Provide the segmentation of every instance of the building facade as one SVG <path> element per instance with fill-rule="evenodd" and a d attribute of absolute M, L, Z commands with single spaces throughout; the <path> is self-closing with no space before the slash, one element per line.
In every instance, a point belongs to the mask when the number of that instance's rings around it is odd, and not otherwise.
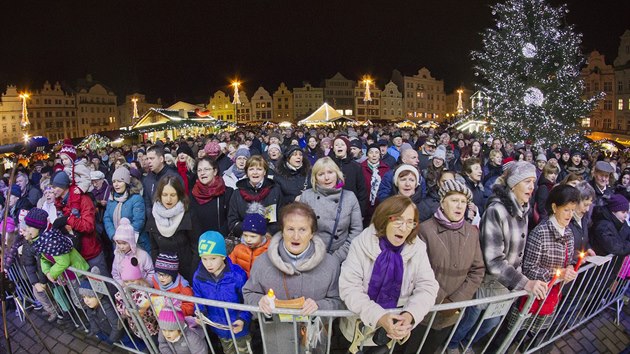
<path fill-rule="evenodd" d="M 16 143 L 22 141 L 23 133 L 20 128 L 20 124 L 22 111 L 22 99 L 19 97 L 21 92 L 18 92 L 16 86 L 10 85 L 6 88 L 6 92 L 2 94 L 2 99 L 0 102 L 0 144 L 4 145 L 5 144 Z M 32 120 L 29 113 L 29 120 Z"/>
<path fill-rule="evenodd" d="M 302 87 L 294 88 L 293 93 L 294 115 L 296 120 L 299 121 L 312 113 L 324 103 L 324 89 L 313 87 L 308 83 L 304 83 Z"/>
<path fill-rule="evenodd" d="M 614 62 L 615 83 L 612 88 L 617 92 L 613 103 L 614 107 L 616 124 L 619 130 L 623 130 L 626 134 L 630 133 L 630 30 L 626 30 L 620 38 L 620 43 L 617 56 Z"/>
<path fill-rule="evenodd" d="M 429 120 L 441 122 L 445 119 L 446 110 L 445 103 L 444 81 L 435 79 L 427 68 L 422 67 L 415 76 L 403 76 L 403 107 L 406 118 L 413 120 Z"/>
<path fill-rule="evenodd" d="M 339 72 L 329 79 L 326 79 L 324 83 L 324 100 L 341 114 L 347 116 L 354 116 L 354 88 L 357 82 L 347 79 Z"/>
<path fill-rule="evenodd" d="M 371 100 L 365 100 L 366 88 L 366 81 L 358 81 L 357 85 L 354 89 L 354 108 L 355 118 L 359 121 L 373 120 L 381 118 L 381 90 L 377 87 L 373 81 L 370 81 L 368 86 L 370 91 Z"/>
<path fill-rule="evenodd" d="M 611 65 L 606 64 L 604 55 L 594 50 L 588 55 L 587 64 L 581 71 L 581 77 L 584 82 L 584 93 L 585 97 L 591 97 L 602 92 L 606 93 L 603 100 L 599 101 L 589 117 L 582 121 L 582 125 L 598 131 L 609 131 L 616 129 L 615 116 L 613 105 L 615 94 L 614 90 L 615 72 Z"/>
<path fill-rule="evenodd" d="M 273 121 L 280 122 L 287 121 L 291 122 L 295 121 L 295 116 L 293 106 L 293 95 L 291 91 L 287 87 L 283 81 L 279 86 L 277 90 L 273 94 Z"/>
<path fill-rule="evenodd" d="M 148 103 L 144 94 L 134 93 L 126 96 L 123 104 L 118 106 L 118 116 L 120 123 L 120 127 L 129 129 L 132 126 L 151 108 L 163 108 L 159 99 L 157 103 Z M 134 99 L 135 101 L 135 108 L 134 105 Z"/>
<path fill-rule="evenodd" d="M 397 85 L 393 81 L 389 81 L 385 86 L 381 94 L 381 120 L 399 120 L 403 118 L 402 107 L 402 94 L 399 90 Z"/>
<path fill-rule="evenodd" d="M 118 117 L 117 100 L 116 94 L 101 84 L 93 80 L 90 74 L 84 79 L 78 81 L 76 94 L 78 125 L 78 130 L 79 136 L 86 136 L 102 131 L 115 130 L 120 128 Z"/>
<path fill-rule="evenodd" d="M 272 98 L 268 91 L 261 86 L 253 93 L 251 100 L 252 116 L 252 120 L 269 121 L 273 118 Z"/>
<path fill-rule="evenodd" d="M 230 98 L 226 93 L 221 90 L 219 90 L 214 93 L 207 106 L 207 107 L 211 112 L 211 116 L 219 120 L 231 122 L 236 122 L 235 117 L 235 107 Z"/>
<path fill-rule="evenodd" d="M 28 108 L 31 125 L 29 134 L 34 135 L 41 135 L 45 136 L 52 142 L 70 138 L 80 137 L 78 126 L 76 102 L 75 96 L 62 90 L 61 83 L 57 82 L 52 86 L 47 80 L 43 85 L 42 89 L 34 92 L 29 101 Z"/>
<path fill-rule="evenodd" d="M 237 123 L 242 123 L 252 121 L 252 107 L 250 102 L 245 91 L 243 90 L 239 90 L 239 99 L 241 103 L 238 105 L 237 114 Z"/>

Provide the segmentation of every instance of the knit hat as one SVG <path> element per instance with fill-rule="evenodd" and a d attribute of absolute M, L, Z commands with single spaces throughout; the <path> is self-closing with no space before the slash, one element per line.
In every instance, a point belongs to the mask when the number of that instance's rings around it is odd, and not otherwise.
<path fill-rule="evenodd" d="M 376 144 L 372 144 L 368 146 L 366 152 L 368 152 L 372 149 L 375 149 L 379 151 L 380 154 L 380 147 Z"/>
<path fill-rule="evenodd" d="M 272 144 L 268 145 L 267 151 L 269 151 L 273 148 L 277 149 L 280 153 L 281 151 L 281 149 L 279 145 L 274 143 L 275 144 Z"/>
<path fill-rule="evenodd" d="M 248 148 L 239 148 L 236 152 L 234 156 L 234 160 L 235 160 L 239 157 L 243 156 L 247 158 L 248 159 L 250 158 L 251 154 Z"/>
<path fill-rule="evenodd" d="M 210 141 L 205 145 L 204 150 L 205 151 L 207 155 L 214 157 L 218 156 L 221 152 L 221 148 L 218 142 Z"/>
<path fill-rule="evenodd" d="M 547 162 L 547 158 L 545 154 L 541 153 L 537 155 L 536 161 L 543 161 Z"/>
<path fill-rule="evenodd" d="M 61 171 L 58 171 L 54 176 L 51 183 L 54 187 L 58 187 L 63 189 L 67 189 L 68 188 L 70 184 L 70 180 L 68 176 L 65 172 Z"/>
<path fill-rule="evenodd" d="M 181 309 L 175 308 L 175 312 L 170 306 L 164 306 L 159 313 L 158 320 L 159 328 L 162 330 L 180 330 L 186 326 L 185 317 Z"/>
<path fill-rule="evenodd" d="M 327 142 L 329 146 L 332 145 L 332 139 L 328 137 L 325 137 L 321 139 L 321 143 L 323 144 L 323 143 Z"/>
<path fill-rule="evenodd" d="M 112 177 L 112 181 L 122 181 L 126 184 L 130 184 L 131 173 L 130 172 L 126 167 L 120 166 L 122 167 L 117 168 L 113 174 Z"/>
<path fill-rule="evenodd" d="M 515 162 L 514 158 L 510 157 L 504 157 L 502 161 L 502 171 L 504 171 L 504 172 L 510 168 Z"/>
<path fill-rule="evenodd" d="M 519 161 L 513 163 L 508 169 L 507 179 L 506 181 L 509 188 L 512 188 L 519 183 L 524 180 L 531 177 L 536 178 L 536 169 L 534 165 L 528 162 L 524 161 Z"/>
<path fill-rule="evenodd" d="M 298 151 L 303 152 L 299 145 L 291 145 L 284 151 L 283 155 L 286 161 L 287 160 L 288 160 L 295 151 Z"/>
<path fill-rule="evenodd" d="M 18 197 L 21 197 L 22 193 L 21 187 L 16 184 L 13 184 L 11 188 L 10 195 Z"/>
<path fill-rule="evenodd" d="M 139 169 L 135 168 L 132 167 L 130 171 L 130 175 L 135 178 L 139 180 L 143 179 L 142 178 L 142 173 Z"/>
<path fill-rule="evenodd" d="M 463 183 L 456 180 L 446 180 L 441 183 L 438 194 L 439 194 L 440 200 L 443 200 L 448 193 L 454 192 L 462 194 L 466 196 L 468 202 L 471 202 L 473 197 L 472 193 L 468 187 Z"/>
<path fill-rule="evenodd" d="M 395 170 L 393 180 L 396 187 L 398 187 L 398 178 L 400 174 L 404 171 L 411 171 L 415 176 L 418 183 L 420 181 L 418 169 L 415 167 L 411 165 L 407 164 L 402 164 Z"/>
<path fill-rule="evenodd" d="M 136 250 L 136 242 L 135 231 L 128 218 L 121 218 L 118 226 L 115 231 L 113 238 L 114 241 L 123 241 L 129 243 L 131 250 L 132 254 L 135 254 Z"/>
<path fill-rule="evenodd" d="M 96 293 L 92 288 L 91 284 L 88 278 L 84 278 L 80 283 L 80 286 L 78 290 L 79 295 L 83 297 L 97 297 Z"/>
<path fill-rule="evenodd" d="M 384 139 L 380 139 L 377 144 L 378 144 L 379 148 L 381 146 L 387 146 L 389 145 L 387 140 Z"/>
<path fill-rule="evenodd" d="M 154 268 L 155 272 L 158 272 L 170 275 L 173 279 L 177 279 L 179 266 L 179 262 L 177 254 L 171 253 L 160 253 L 156 259 Z"/>
<path fill-rule="evenodd" d="M 105 179 L 105 177 L 104 173 L 98 170 L 96 171 L 91 171 L 90 174 L 90 180 L 98 180 Z"/>
<path fill-rule="evenodd" d="M 630 206 L 630 204 L 626 198 L 622 195 L 618 194 L 612 194 L 607 203 L 607 206 L 610 211 L 614 213 L 614 212 L 623 211 L 628 211 Z"/>
<path fill-rule="evenodd" d="M 333 143 L 333 146 L 336 140 L 342 140 L 346 146 L 348 153 L 350 150 L 351 144 L 347 137 L 342 135 L 337 135 L 334 139 L 332 143 Z"/>
<path fill-rule="evenodd" d="M 181 153 L 183 153 L 193 158 L 194 158 L 192 149 L 191 149 L 187 143 L 181 143 L 176 151 L 177 156 Z"/>
<path fill-rule="evenodd" d="M 139 266 L 138 259 L 134 256 L 130 257 L 124 257 L 120 264 L 121 269 L 120 274 L 121 280 L 126 281 L 131 281 L 138 280 L 143 278 L 141 270 Z"/>
<path fill-rule="evenodd" d="M 4 227 L 4 221 L 6 220 L 7 221 L 6 230 L 7 233 L 12 233 L 16 231 L 15 220 L 11 217 L 9 216 L 4 220 L 0 222 L 0 231 L 1 233 Z"/>
<path fill-rule="evenodd" d="M 198 248 L 198 253 L 200 257 L 208 255 L 216 255 L 224 257 L 227 257 L 227 252 L 225 242 L 223 235 L 218 232 L 214 231 L 206 231 L 199 237 Z"/>
<path fill-rule="evenodd" d="M 45 210 L 38 208 L 32 208 L 27 214 L 24 219 L 25 225 L 38 229 L 42 231 L 46 229 L 48 225 L 48 214 Z"/>
<path fill-rule="evenodd" d="M 435 159 L 435 158 L 444 160 L 445 162 L 446 158 L 446 150 L 444 146 L 441 145 L 437 147 L 431 158 Z"/>
<path fill-rule="evenodd" d="M 613 173 L 616 171 L 615 170 L 612 165 L 608 162 L 604 161 L 597 161 L 595 165 L 595 170 L 596 170 L 607 173 Z"/>
<path fill-rule="evenodd" d="M 570 150 L 570 155 L 572 156 L 577 155 L 582 156 L 582 152 L 578 149 L 574 149 L 576 148 Z"/>
<path fill-rule="evenodd" d="M 69 139 L 65 139 L 63 143 L 63 145 L 60 151 L 59 150 L 59 155 L 65 154 L 70 160 L 74 162 L 75 161 L 77 157 L 77 153 L 76 149 L 72 143 L 73 142 Z"/>
<path fill-rule="evenodd" d="M 350 142 L 350 146 L 353 147 L 357 148 L 362 149 L 363 145 L 360 139 L 352 139 Z"/>
<path fill-rule="evenodd" d="M 267 231 L 267 221 L 264 216 L 265 212 L 265 208 L 261 203 L 254 202 L 249 205 L 245 216 L 242 225 L 242 231 L 245 232 L 245 231 L 254 233 L 260 235 L 265 235 Z"/>
<path fill-rule="evenodd" d="M 270 133 L 269 134 L 269 138 L 270 138 L 274 137 L 278 139 L 281 144 L 283 142 L 283 138 L 282 135 L 276 132 L 272 132 Z"/>

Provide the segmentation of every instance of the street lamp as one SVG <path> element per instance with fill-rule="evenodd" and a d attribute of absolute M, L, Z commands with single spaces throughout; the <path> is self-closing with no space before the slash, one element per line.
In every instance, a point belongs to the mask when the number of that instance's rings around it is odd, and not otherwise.
<path fill-rule="evenodd" d="M 19 95 L 19 96 L 22 100 L 22 115 L 20 123 L 20 126 L 23 131 L 26 131 L 30 125 L 30 122 L 28 118 L 27 104 L 26 102 L 28 98 L 29 100 L 30 94 L 29 94 L 25 92 Z"/>
<path fill-rule="evenodd" d="M 234 106 L 235 114 L 234 118 L 236 123 L 238 123 L 238 119 L 237 114 L 238 107 L 241 103 L 238 90 L 240 83 L 237 79 L 230 84 L 233 86 L 234 90 L 234 98 L 232 102 Z"/>

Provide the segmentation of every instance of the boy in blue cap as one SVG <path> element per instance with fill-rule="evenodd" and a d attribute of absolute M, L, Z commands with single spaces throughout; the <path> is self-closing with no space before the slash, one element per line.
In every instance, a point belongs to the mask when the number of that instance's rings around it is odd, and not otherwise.
<path fill-rule="evenodd" d="M 246 274 L 241 267 L 232 263 L 227 256 L 226 247 L 223 235 L 215 231 L 208 231 L 199 236 L 198 251 L 201 261 L 193 277 L 193 288 L 194 296 L 207 299 L 235 303 L 243 303 L 242 288 L 247 280 Z M 199 305 L 200 311 L 212 322 L 228 326 L 231 321 L 231 331 L 212 327 L 211 329 L 220 339 L 225 354 L 248 353 L 250 339 L 249 326 L 251 319 L 251 313 L 247 311 L 228 310 L 229 322 L 225 315 L 225 311 L 221 308 Z M 232 339 L 232 332 L 236 340 L 236 344 Z"/>

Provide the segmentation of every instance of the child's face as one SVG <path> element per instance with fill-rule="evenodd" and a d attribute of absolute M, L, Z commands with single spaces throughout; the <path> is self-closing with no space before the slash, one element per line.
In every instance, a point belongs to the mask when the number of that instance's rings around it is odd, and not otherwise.
<path fill-rule="evenodd" d="M 263 236 L 252 232 L 247 231 L 243 231 L 243 240 L 247 247 L 252 248 L 259 246 L 263 239 Z"/>
<path fill-rule="evenodd" d="M 26 225 L 23 228 L 23 234 L 24 238 L 28 241 L 31 241 L 36 238 L 39 234 L 39 229 Z"/>
<path fill-rule="evenodd" d="M 223 270 L 225 266 L 224 257 L 216 255 L 206 255 L 201 257 L 202 262 L 206 270 L 210 273 L 216 276 Z"/>
<path fill-rule="evenodd" d="M 172 342 L 176 342 L 179 338 L 181 334 L 181 331 L 177 329 L 175 330 L 162 330 L 162 333 L 166 340 L 172 343 Z"/>
<path fill-rule="evenodd" d="M 64 167 L 68 167 L 72 166 L 72 162 L 68 156 L 64 154 L 63 154 L 59 156 Z"/>
<path fill-rule="evenodd" d="M 170 275 L 165 273 L 159 272 L 157 272 L 158 279 L 161 285 L 166 286 L 172 283 L 173 281 L 173 277 Z"/>
<path fill-rule="evenodd" d="M 130 251 L 131 249 L 131 248 L 128 242 L 119 240 L 116 240 L 116 246 L 118 251 L 124 254 Z"/>
<path fill-rule="evenodd" d="M 84 295 L 83 300 L 86 305 L 87 306 L 92 309 L 96 308 L 99 304 L 97 297 L 85 296 Z"/>

